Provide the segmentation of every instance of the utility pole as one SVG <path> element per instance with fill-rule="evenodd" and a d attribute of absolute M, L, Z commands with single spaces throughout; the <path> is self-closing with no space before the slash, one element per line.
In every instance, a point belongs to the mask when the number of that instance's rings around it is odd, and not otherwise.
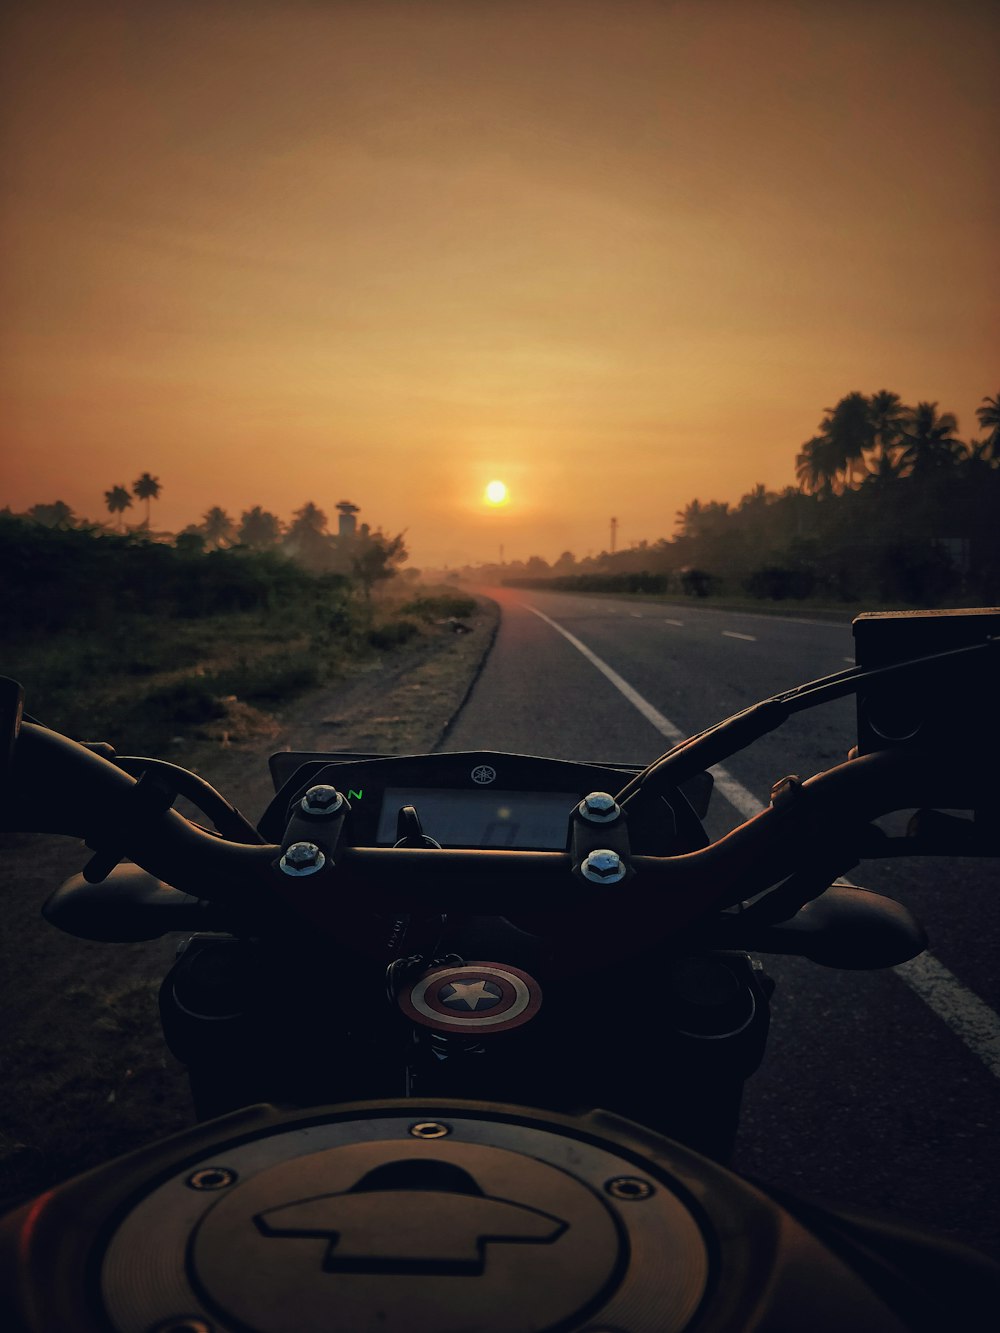
<path fill-rule="evenodd" d="M 614 555 L 616 548 L 616 541 L 618 522 L 617 517 L 611 517 L 610 522 L 610 553 Z"/>
<path fill-rule="evenodd" d="M 499 548 L 499 561 L 502 567 L 504 563 L 504 545 L 500 543 Z"/>

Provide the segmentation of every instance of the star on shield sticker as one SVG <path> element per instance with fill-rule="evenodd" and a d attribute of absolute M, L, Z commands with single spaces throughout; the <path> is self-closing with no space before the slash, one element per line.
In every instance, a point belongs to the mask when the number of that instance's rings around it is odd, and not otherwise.
<path fill-rule="evenodd" d="M 502 991 L 494 983 L 484 980 L 468 982 L 451 982 L 440 990 L 439 997 L 442 1003 L 458 1008 L 464 1005 L 470 1010 L 484 1009 L 496 1004 L 502 997 Z"/>

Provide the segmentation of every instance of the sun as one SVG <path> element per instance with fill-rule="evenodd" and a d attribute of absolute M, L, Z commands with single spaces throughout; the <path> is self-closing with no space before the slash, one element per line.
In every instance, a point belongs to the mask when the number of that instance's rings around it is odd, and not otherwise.
<path fill-rule="evenodd" d="M 504 504 L 508 501 L 509 495 L 507 487 L 502 481 L 494 480 L 488 483 L 485 490 L 485 499 L 487 503 L 493 506 L 499 506 Z"/>

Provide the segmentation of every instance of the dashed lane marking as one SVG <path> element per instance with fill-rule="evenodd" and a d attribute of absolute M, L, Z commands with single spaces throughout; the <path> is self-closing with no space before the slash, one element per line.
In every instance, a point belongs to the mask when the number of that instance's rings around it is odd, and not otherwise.
<path fill-rule="evenodd" d="M 961 1039 L 968 1049 L 978 1056 L 994 1076 L 1000 1079 L 1000 1017 L 981 999 L 962 984 L 948 969 L 929 953 L 925 952 L 893 969 Z"/>
<path fill-rule="evenodd" d="M 756 636 L 730 631 L 722 631 L 722 635 L 725 637 L 752 642 L 756 642 L 757 640 Z"/>
<path fill-rule="evenodd" d="M 918 957 L 893 969 L 896 975 L 907 984 L 983 1063 L 996 1077 L 1000 1078 L 1000 1017 L 983 1001 L 965 986 L 933 956 L 926 952 Z M 526 607 L 565 638 L 663 735 L 674 744 L 686 735 L 645 699 L 609 665 L 580 640 L 537 608 L 524 603 Z M 763 803 L 721 766 L 712 768 L 716 789 L 745 818 L 750 818 L 761 810 Z"/>
<path fill-rule="evenodd" d="M 664 619 L 663 623 L 678 627 L 683 627 L 684 622 L 675 619 L 665 618 Z"/>
<path fill-rule="evenodd" d="M 687 735 L 646 700 L 608 664 L 579 639 L 536 607 L 524 603 L 525 607 L 552 627 L 570 643 L 667 739 L 673 743 L 686 739 Z M 762 803 L 720 765 L 712 769 L 715 782 L 715 789 L 745 818 L 750 818 L 762 809 Z"/>

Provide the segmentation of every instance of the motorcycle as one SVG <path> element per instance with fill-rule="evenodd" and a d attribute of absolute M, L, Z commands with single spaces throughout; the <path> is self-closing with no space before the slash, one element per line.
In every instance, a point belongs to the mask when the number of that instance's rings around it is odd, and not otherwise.
<path fill-rule="evenodd" d="M 912 1227 L 765 1190 L 728 1170 L 744 1084 L 765 1055 L 772 985 L 758 954 L 792 954 L 843 969 L 891 967 L 920 954 L 926 939 L 907 908 L 844 879 L 861 858 L 932 854 L 1000 856 L 994 752 L 1000 733 L 995 707 L 1000 611 L 866 614 L 854 621 L 857 666 L 767 699 L 680 743 L 646 768 L 485 752 L 407 756 L 281 752 L 270 759 L 275 795 L 256 827 L 201 778 L 165 761 L 117 756 L 108 745 L 76 743 L 23 716 L 21 687 L 8 680 L 0 693 L 3 828 L 83 836 L 92 857 L 44 906 L 52 925 L 86 939 L 129 941 L 182 936 L 159 996 L 164 1039 L 188 1070 L 199 1124 L 27 1201 L 0 1221 L 0 1309 L 5 1327 L 30 1333 L 155 1333 L 578 1330 L 589 1333 L 737 1330 L 884 1330 L 994 1327 L 1000 1265 Z M 703 829 L 713 767 L 798 712 L 856 694 L 859 742 L 844 764 L 810 778 L 779 777 L 767 809 L 712 843 Z M 881 814 L 916 809 L 901 837 L 873 823 Z M 207 821 L 185 818 L 172 807 L 183 796 Z"/>

